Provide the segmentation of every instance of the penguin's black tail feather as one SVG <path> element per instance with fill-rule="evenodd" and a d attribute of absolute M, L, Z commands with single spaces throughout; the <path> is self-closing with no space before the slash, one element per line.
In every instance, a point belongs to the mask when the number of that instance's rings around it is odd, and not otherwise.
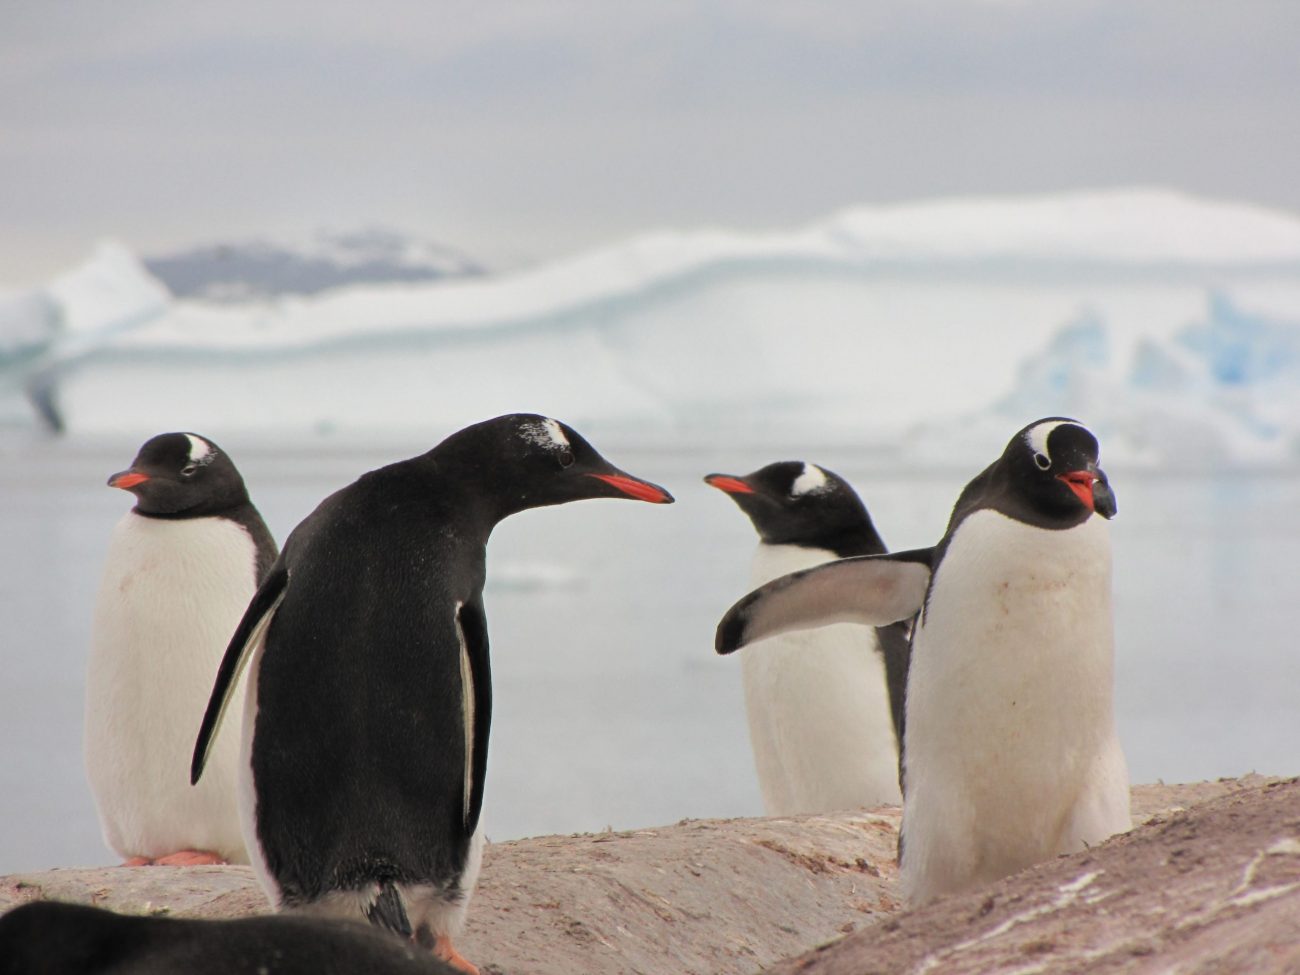
<path fill-rule="evenodd" d="M 375 900 L 367 910 L 367 918 L 371 924 L 391 931 L 405 939 L 412 938 L 412 929 L 400 891 L 391 879 L 386 879 L 379 882 L 379 892 Z"/>

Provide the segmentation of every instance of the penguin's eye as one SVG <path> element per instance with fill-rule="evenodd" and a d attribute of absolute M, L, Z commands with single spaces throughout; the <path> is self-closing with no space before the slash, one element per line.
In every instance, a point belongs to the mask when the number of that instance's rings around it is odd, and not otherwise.
<path fill-rule="evenodd" d="M 1047 471 L 1051 466 L 1051 461 L 1049 457 L 1042 453 L 1034 453 L 1034 463 L 1040 470 Z"/>
<path fill-rule="evenodd" d="M 192 478 L 199 468 L 199 465 L 195 463 L 190 463 L 180 470 L 180 475 L 185 478 Z"/>
<path fill-rule="evenodd" d="M 562 450 L 558 457 L 559 462 L 562 468 L 568 468 L 576 461 L 572 450 Z"/>

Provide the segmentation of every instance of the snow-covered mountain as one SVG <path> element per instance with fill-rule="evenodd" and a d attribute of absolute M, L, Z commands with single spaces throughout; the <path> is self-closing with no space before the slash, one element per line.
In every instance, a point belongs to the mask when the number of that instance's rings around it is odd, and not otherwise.
<path fill-rule="evenodd" d="M 485 269 L 465 255 L 445 246 L 379 227 L 350 231 L 320 231 L 305 241 L 289 243 L 258 240 L 202 245 L 173 253 L 144 258 L 144 266 L 177 297 L 216 301 L 244 301 L 290 294 L 308 295 L 360 283 L 425 282 L 482 274 Z"/>
<path fill-rule="evenodd" d="M 522 272 L 433 283 L 352 286 L 315 295 L 230 304 L 174 299 L 124 250 L 108 244 L 86 266 L 0 310 L 0 328 L 24 341 L 0 340 L 0 394 L 10 417 L 42 415 L 75 431 L 127 433 L 138 439 L 164 428 L 197 428 L 221 439 L 431 440 L 482 417 L 521 408 L 557 415 L 603 438 L 674 444 L 742 443 L 791 449 L 855 442 L 920 462 L 966 464 L 987 456 L 1019 425 L 1049 413 L 1079 416 L 1102 434 L 1107 458 L 1196 468 L 1223 463 L 1290 465 L 1300 456 L 1300 218 L 1156 189 L 994 199 L 962 199 L 854 209 L 789 233 L 661 232 Z"/>

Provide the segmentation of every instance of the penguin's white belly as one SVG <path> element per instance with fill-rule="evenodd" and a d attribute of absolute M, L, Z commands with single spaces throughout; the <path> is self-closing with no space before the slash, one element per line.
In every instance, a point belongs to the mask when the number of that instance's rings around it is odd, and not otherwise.
<path fill-rule="evenodd" d="M 188 849 L 212 851 L 233 862 L 246 862 L 234 795 L 240 729 L 227 727 L 218 734 L 204 776 L 197 787 L 189 784 L 189 764 L 198 730 L 224 650 L 254 592 L 255 548 L 250 536 L 237 524 L 220 518 L 161 520 L 128 513 L 115 528 L 96 605 L 87 683 L 85 753 L 88 776 L 108 845 L 124 857 L 157 857 Z"/>
<path fill-rule="evenodd" d="M 906 776 L 902 878 L 908 898 L 917 901 L 996 879 L 1057 854 L 1077 850 L 1130 827 L 1128 778 L 1113 719 L 1113 638 L 1110 549 L 1106 523 L 1097 516 L 1065 532 L 1034 528 L 989 510 L 971 514 L 959 527 L 934 579 L 928 606 L 914 639 L 907 699 Z"/>
<path fill-rule="evenodd" d="M 750 737 L 766 815 L 780 815 L 837 810 L 899 802 L 897 750 L 883 660 L 872 628 L 849 624 L 795 632 L 757 642 L 740 655 Z M 761 544 L 755 557 L 752 580 L 755 587 L 785 574 L 818 565 L 837 558 L 832 552 L 795 546 Z"/>

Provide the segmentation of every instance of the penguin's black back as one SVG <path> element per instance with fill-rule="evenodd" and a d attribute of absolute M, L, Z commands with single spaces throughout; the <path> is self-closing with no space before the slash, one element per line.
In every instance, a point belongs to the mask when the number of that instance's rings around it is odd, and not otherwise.
<path fill-rule="evenodd" d="M 530 508 L 604 496 L 670 504 L 669 492 L 615 468 L 574 430 L 549 417 L 513 413 L 461 429 L 424 455 L 371 472 L 324 501 L 293 533 L 239 625 L 222 663 L 195 750 L 191 780 L 197 780 L 240 661 L 267 624 L 256 675 L 252 751 L 257 846 L 286 906 L 310 903 L 335 890 L 379 896 L 368 916 L 401 931 L 407 921 L 393 907 L 392 884 L 428 885 L 441 901 L 456 901 L 481 809 L 492 701 L 486 622 L 482 600 L 487 540 L 497 521 Z"/>
<path fill-rule="evenodd" d="M 332 889 L 357 887 L 379 878 L 400 882 L 451 876 L 462 870 L 468 837 L 464 827 L 462 782 L 465 763 L 456 604 L 480 608 L 487 527 L 474 517 L 473 501 L 424 457 L 376 470 L 326 500 L 289 538 L 281 561 L 290 571 L 287 593 L 271 624 L 258 679 L 259 703 L 256 736 L 253 758 L 259 837 L 275 837 L 263 849 L 287 903 L 310 902 Z"/>
<path fill-rule="evenodd" d="M 257 509 L 251 502 L 247 505 L 221 515 L 242 527 L 252 540 L 255 550 L 255 578 L 258 584 L 264 579 L 277 558 L 278 548 L 268 527 Z"/>
<path fill-rule="evenodd" d="M 359 923 L 286 915 L 217 921 L 121 915 L 88 906 L 41 901 L 17 907 L 0 918 L 0 975 L 256 975 L 356 975 L 451 975 L 454 970 L 421 949 Z"/>

